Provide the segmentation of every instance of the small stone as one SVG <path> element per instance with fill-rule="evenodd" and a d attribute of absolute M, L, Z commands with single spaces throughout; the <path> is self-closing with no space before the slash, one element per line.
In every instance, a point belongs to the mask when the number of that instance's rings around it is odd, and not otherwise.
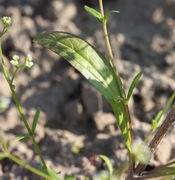
<path fill-rule="evenodd" d="M 165 137 L 160 145 L 159 145 L 157 150 L 156 151 L 156 156 L 158 160 L 161 164 L 165 164 L 169 161 L 171 156 L 172 144 L 170 140 L 169 141 L 168 137 L 169 136 Z"/>
<path fill-rule="evenodd" d="M 82 94 L 83 103 L 85 107 L 86 113 L 90 116 L 91 116 L 98 111 L 99 107 L 98 97 L 98 93 L 96 89 L 89 84 L 87 83 L 83 83 Z"/>
<path fill-rule="evenodd" d="M 105 128 L 111 126 L 109 125 L 113 125 L 117 123 L 116 120 L 115 116 L 111 113 L 104 113 L 100 111 L 98 111 L 94 116 L 94 120 L 97 128 L 99 131 L 103 131 Z"/>
<path fill-rule="evenodd" d="M 71 101 L 67 104 L 65 106 L 64 111 L 63 109 L 65 116 L 69 119 L 71 119 L 71 121 L 76 121 L 81 118 L 83 112 L 83 108 L 81 103 L 80 103 L 78 99 Z"/>

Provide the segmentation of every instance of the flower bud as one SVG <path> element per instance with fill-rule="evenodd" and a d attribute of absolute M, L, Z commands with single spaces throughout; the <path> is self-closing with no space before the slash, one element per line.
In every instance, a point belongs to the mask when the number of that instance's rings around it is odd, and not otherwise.
<path fill-rule="evenodd" d="M 3 24 L 5 25 L 3 26 L 9 27 L 10 26 L 12 22 L 11 21 L 11 17 L 5 17 L 7 16 L 4 17 L 1 19 Z"/>
<path fill-rule="evenodd" d="M 26 67 L 31 68 L 33 65 L 34 64 L 32 60 L 33 60 L 32 56 L 29 54 L 28 54 L 25 59 L 25 65 Z"/>
<path fill-rule="evenodd" d="M 19 56 L 18 55 L 14 55 L 11 61 L 9 62 L 14 66 L 18 66 L 19 64 Z"/>

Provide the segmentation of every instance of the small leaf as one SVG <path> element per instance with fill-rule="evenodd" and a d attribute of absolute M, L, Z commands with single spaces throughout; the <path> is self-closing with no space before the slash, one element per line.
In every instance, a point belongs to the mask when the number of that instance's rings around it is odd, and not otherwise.
<path fill-rule="evenodd" d="M 66 180 L 74 180 L 75 179 L 74 176 L 67 176 L 63 179 Z"/>
<path fill-rule="evenodd" d="M 157 130 L 158 125 L 159 127 L 160 121 L 163 115 L 163 111 L 162 110 L 158 112 L 155 118 L 155 119 L 152 120 L 152 130 L 153 132 L 156 128 Z"/>
<path fill-rule="evenodd" d="M 14 139 L 14 140 L 19 141 L 24 139 L 25 137 L 26 139 L 26 135 L 16 135 Z"/>
<path fill-rule="evenodd" d="M 109 10 L 111 11 L 107 11 L 104 16 L 104 20 L 103 21 L 105 25 L 107 23 L 109 18 L 112 13 L 118 13 L 116 14 L 120 13 L 120 11 L 114 10 Z"/>
<path fill-rule="evenodd" d="M 86 6 L 84 6 L 84 9 L 93 16 L 101 23 L 103 22 L 102 19 L 100 12 L 99 12 L 96 10 L 90 7 Z"/>
<path fill-rule="evenodd" d="M 0 160 L 2 160 L 8 156 L 4 153 L 0 153 Z"/>
<path fill-rule="evenodd" d="M 8 151 L 8 147 L 7 140 L 6 142 L 3 138 L 2 142 L 2 146 L 4 151 Z"/>
<path fill-rule="evenodd" d="M 32 133 L 34 134 L 36 127 L 39 117 L 40 113 L 40 108 L 38 107 L 36 112 L 34 118 L 32 126 Z"/>
<path fill-rule="evenodd" d="M 175 98 L 175 92 L 174 92 L 163 109 L 160 111 L 158 113 L 154 119 L 152 121 L 152 130 L 153 132 L 156 128 L 157 130 L 157 128 L 160 124 L 162 120 L 164 115 L 167 111 L 173 102 Z"/>
<path fill-rule="evenodd" d="M 135 77 L 132 82 L 128 91 L 127 100 L 129 101 L 130 98 L 132 94 L 134 89 L 138 83 L 142 75 L 142 72 L 139 72 Z"/>
<path fill-rule="evenodd" d="M 43 166 L 39 166 L 39 168 L 38 169 L 42 172 L 51 177 L 52 180 L 61 180 L 61 177 L 55 172 L 51 169 L 49 168 L 48 167 L 46 172 L 46 170 Z"/>
<path fill-rule="evenodd" d="M 99 158 L 102 159 L 105 163 L 108 169 L 110 176 L 111 178 L 113 174 L 113 168 L 112 164 L 110 160 L 107 156 L 103 155 L 99 155 Z"/>

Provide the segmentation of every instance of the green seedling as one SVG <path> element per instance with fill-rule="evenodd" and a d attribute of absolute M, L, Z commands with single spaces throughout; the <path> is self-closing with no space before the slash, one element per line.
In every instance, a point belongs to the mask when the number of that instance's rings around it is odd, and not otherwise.
<path fill-rule="evenodd" d="M 138 144 L 133 146 L 134 137 L 133 136 L 132 124 L 129 112 L 128 103 L 132 95 L 134 90 L 140 79 L 142 75 L 142 71 L 138 73 L 133 80 L 129 88 L 127 96 L 125 95 L 125 91 L 123 88 L 123 84 L 120 77 L 118 73 L 117 67 L 115 66 L 114 59 L 111 46 L 107 29 L 107 23 L 111 13 L 120 13 L 117 11 L 109 11 L 106 13 L 104 13 L 102 0 L 99 1 L 100 12 L 90 7 L 85 6 L 85 10 L 98 20 L 97 21 L 101 23 L 103 28 L 106 45 L 108 52 L 109 57 L 107 58 L 100 52 L 87 42 L 81 38 L 69 33 L 65 32 L 47 32 L 41 35 L 33 41 L 49 49 L 58 54 L 64 58 L 82 74 L 93 86 L 97 88 L 110 104 L 113 110 L 117 120 L 118 125 L 120 129 L 128 151 L 129 157 L 129 170 L 127 179 L 133 179 L 136 172 L 139 177 L 144 169 L 138 171 L 140 164 L 147 164 L 151 157 L 151 153 L 153 153 L 153 148 L 155 149 L 159 143 L 162 137 L 159 133 L 165 134 L 171 123 L 170 124 L 166 123 L 167 129 L 162 132 L 161 126 L 160 128 L 153 138 L 152 145 L 142 144 Z M 172 102 L 174 98 L 174 94 L 167 106 L 159 114 L 153 122 L 152 129 L 150 134 L 153 135 L 153 133 L 159 126 L 160 120 L 165 113 Z M 109 160 L 106 156 L 99 156 L 104 160 L 107 165 L 111 179 L 113 173 L 112 166 Z M 135 165 L 136 162 L 139 162 L 138 166 Z M 165 120 L 164 125 L 166 121 L 170 122 L 170 120 Z M 172 121 L 173 113 L 171 118 L 169 117 Z"/>
<path fill-rule="evenodd" d="M 99 0 L 99 11 L 85 5 L 85 10 L 93 16 L 102 25 L 107 49 L 108 51 L 108 57 L 105 56 L 90 44 L 78 36 L 65 32 L 55 31 L 47 32 L 34 39 L 34 42 L 43 46 L 51 50 L 64 58 L 75 68 L 104 96 L 111 106 L 113 110 L 125 144 L 128 151 L 129 162 L 127 163 L 116 171 L 114 169 L 110 160 L 106 155 L 99 155 L 99 158 L 103 160 L 107 166 L 108 172 L 105 171 L 101 176 L 97 176 L 101 178 L 111 180 L 115 179 L 115 171 L 118 172 L 123 173 L 128 168 L 126 180 L 140 179 L 161 178 L 174 178 L 175 174 L 175 162 L 173 162 L 157 167 L 152 171 L 148 172 L 144 171 L 146 166 L 149 162 L 151 156 L 154 152 L 171 125 L 175 120 L 175 105 L 173 105 L 163 122 L 163 117 L 167 112 L 175 97 L 175 92 L 172 96 L 165 107 L 158 114 L 152 123 L 152 128 L 147 137 L 153 137 L 152 138 L 149 144 L 146 137 L 145 143 L 139 144 L 135 142 L 133 135 L 132 123 L 129 111 L 128 103 L 143 73 L 139 72 L 134 78 L 129 88 L 127 95 L 126 95 L 123 84 L 118 72 L 119 67 L 115 66 L 114 58 L 107 29 L 107 25 L 109 18 L 112 13 L 119 13 L 119 11 L 113 10 L 104 13 L 103 6 L 103 1 Z M 14 80 L 20 70 L 27 68 L 31 68 L 34 64 L 30 54 L 27 55 L 23 63 L 20 63 L 20 57 L 15 54 L 10 62 L 16 70 L 11 74 L 5 64 L 4 61 L 1 45 L 1 40 L 11 25 L 11 18 L 5 17 L 1 19 L 4 27 L 0 34 L 0 58 L 3 72 L 11 90 L 13 99 L 16 104 L 19 113 L 28 133 L 27 135 L 18 135 L 14 138 L 17 140 L 21 140 L 25 138 L 30 138 L 37 153 L 41 161 L 41 165 L 39 169 L 34 168 L 19 159 L 11 154 L 8 149 L 7 142 L 1 138 L 1 141 L 3 152 L 0 152 L 0 159 L 8 158 L 23 167 L 43 178 L 51 180 L 61 180 L 60 176 L 52 170 L 48 168 L 41 153 L 38 145 L 35 139 L 35 132 L 37 124 L 39 120 L 40 108 L 37 109 L 33 120 L 32 126 L 28 123 L 16 94 L 15 89 Z M 80 152 L 80 147 L 72 150 L 76 154 Z M 76 179 L 72 176 L 66 177 L 64 179 Z M 121 174 L 116 174 L 120 178 Z"/>
<path fill-rule="evenodd" d="M 1 45 L 1 41 L 3 37 L 8 30 L 8 29 L 11 25 L 11 18 L 9 17 L 2 17 L 1 21 L 3 25 L 4 26 L 2 31 L 0 34 L 0 56 L 2 68 L 4 76 L 7 81 L 12 94 L 13 99 L 16 105 L 20 115 L 28 134 L 26 135 L 16 135 L 14 139 L 18 141 L 19 141 L 27 137 L 30 138 L 37 153 L 40 159 L 42 166 L 44 170 L 43 172 L 32 167 L 19 159 L 11 154 L 8 150 L 7 142 L 3 139 L 1 137 L 1 141 L 3 152 L 0 153 L 0 157 L 1 159 L 6 158 L 8 158 L 27 169 L 32 172 L 46 179 L 50 179 L 52 180 L 53 178 L 58 180 L 60 179 L 59 175 L 55 174 L 52 170 L 48 168 L 45 162 L 38 145 L 35 139 L 35 135 L 34 134 L 37 124 L 39 117 L 40 112 L 40 108 L 38 108 L 34 117 L 33 123 L 31 128 L 24 114 L 21 106 L 16 93 L 15 90 L 15 86 L 13 82 L 19 71 L 24 69 L 26 68 L 30 68 L 34 65 L 32 57 L 30 54 L 26 55 L 25 59 L 22 64 L 21 62 L 20 64 L 20 58 L 18 55 L 14 55 L 11 61 L 10 62 L 13 67 L 14 65 L 15 71 L 11 75 L 5 64 L 2 51 Z M 9 105 L 9 101 L 5 100 L 3 100 L 3 102 L 1 97 L 0 108 L 1 112 L 5 110 L 8 106 Z"/>

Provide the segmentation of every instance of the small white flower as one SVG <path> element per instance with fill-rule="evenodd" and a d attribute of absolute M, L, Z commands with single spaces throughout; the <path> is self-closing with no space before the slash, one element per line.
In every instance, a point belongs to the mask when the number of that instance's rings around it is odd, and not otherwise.
<path fill-rule="evenodd" d="M 34 64 L 32 60 L 33 60 L 32 56 L 29 54 L 28 54 L 25 59 L 25 65 L 26 67 L 31 68 L 33 65 Z"/>
<path fill-rule="evenodd" d="M 11 21 L 11 17 L 6 17 L 6 16 L 2 18 L 2 22 L 6 27 L 10 26 L 12 22 Z"/>
<path fill-rule="evenodd" d="M 19 64 L 19 56 L 18 55 L 14 55 L 12 60 L 9 62 L 14 66 L 18 66 Z"/>
<path fill-rule="evenodd" d="M 29 68 L 31 68 L 32 67 L 34 63 L 31 61 L 26 61 L 25 66 Z"/>
<path fill-rule="evenodd" d="M 18 62 L 14 60 L 11 60 L 10 63 L 14 66 L 18 66 Z"/>
<path fill-rule="evenodd" d="M 14 55 L 13 58 L 13 60 L 18 61 L 19 61 L 19 56 L 18 55 Z"/>
<path fill-rule="evenodd" d="M 28 54 L 26 57 L 26 61 L 32 61 L 33 59 L 31 55 L 32 54 Z"/>

